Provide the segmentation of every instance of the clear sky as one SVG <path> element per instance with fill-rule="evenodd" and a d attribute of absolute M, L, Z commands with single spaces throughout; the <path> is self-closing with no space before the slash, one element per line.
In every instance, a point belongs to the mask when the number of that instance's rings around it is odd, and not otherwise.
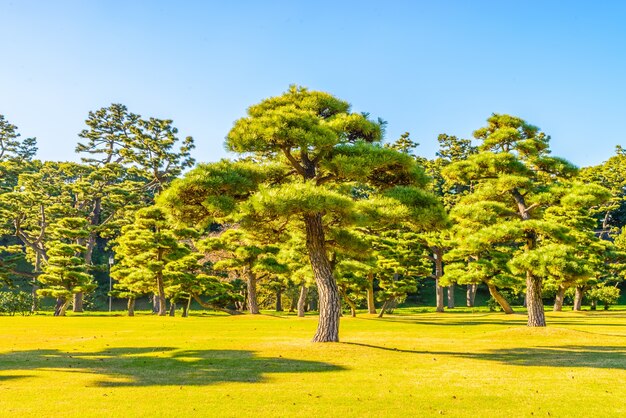
<path fill-rule="evenodd" d="M 421 144 L 417 153 L 433 157 L 439 132 L 468 138 L 492 112 L 515 114 L 536 125 L 552 136 L 552 152 L 582 166 L 601 162 L 613 154 L 615 144 L 626 145 L 626 2 L 622 1 L 340 1 L 110 1 L 54 1 L 0 0 L 0 113 L 20 128 L 21 135 L 38 137 L 40 159 L 77 160 L 73 151 L 88 112 L 118 101 L 140 115 L 173 119 L 181 134 L 195 137 L 197 161 L 213 161 L 226 156 L 222 141 L 235 119 L 244 115 L 247 107 L 266 97 L 281 94 L 291 83 L 329 92 L 352 103 L 354 109 L 388 120 L 387 140 L 393 140 L 406 130 Z"/>

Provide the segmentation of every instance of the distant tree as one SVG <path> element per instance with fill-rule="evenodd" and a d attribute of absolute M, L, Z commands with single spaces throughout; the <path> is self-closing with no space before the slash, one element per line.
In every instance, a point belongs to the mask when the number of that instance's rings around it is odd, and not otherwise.
<path fill-rule="evenodd" d="M 583 168 L 578 176 L 579 181 L 587 183 L 592 182 L 600 185 L 608 189 L 611 193 L 611 198 L 595 210 L 595 216 L 600 220 L 600 227 L 599 236 L 604 239 L 609 239 L 614 235 L 618 234 L 620 229 L 626 225 L 626 153 L 621 146 L 616 146 L 616 154 L 599 165 Z"/>
<path fill-rule="evenodd" d="M 410 132 L 405 132 L 394 142 L 385 144 L 385 147 L 396 150 L 403 153 L 413 155 L 414 149 L 420 144 L 414 141 L 410 137 Z"/>
<path fill-rule="evenodd" d="M 462 182 L 445 178 L 442 173 L 445 167 L 453 163 L 465 160 L 477 152 L 477 147 L 473 146 L 471 140 L 458 138 L 444 133 L 437 136 L 439 148 L 434 159 L 429 159 L 421 157 L 416 157 L 417 161 L 426 168 L 426 173 L 432 177 L 431 188 L 432 192 L 442 200 L 447 211 L 452 210 L 461 197 L 469 192 L 471 188 L 471 182 Z M 443 290 L 441 285 L 444 268 L 444 262 L 443 257 L 451 247 L 450 236 L 444 231 L 438 231 L 434 233 L 430 231 L 423 235 L 424 244 L 430 249 L 429 257 L 433 265 L 435 281 L 437 312 L 443 312 Z M 447 308 L 455 308 L 455 287 L 456 281 L 452 281 L 449 274 L 447 281 Z M 468 306 L 473 306 L 476 284 L 468 282 Z"/>
<path fill-rule="evenodd" d="M 416 291 L 420 278 L 429 276 L 430 270 L 419 235 L 413 232 L 398 230 L 392 230 L 381 234 L 380 238 L 373 242 L 377 262 L 376 275 L 379 280 L 380 290 L 377 295 L 379 300 L 382 304 L 378 316 L 382 317 L 386 312 L 391 312 L 396 305 L 403 302 L 408 294 Z"/>
<path fill-rule="evenodd" d="M 547 208 L 560 204 L 560 199 L 566 199 L 564 194 L 555 192 L 556 188 L 564 189 L 564 183 L 576 173 L 576 168 L 565 160 L 549 156 L 549 137 L 538 129 L 519 118 L 507 115 L 494 114 L 488 120 L 488 125 L 474 132 L 474 136 L 481 141 L 479 152 L 462 161 L 454 163 L 444 169 L 443 174 L 448 180 L 464 184 L 472 183 L 472 192 L 460 200 L 459 205 L 469 224 L 475 221 L 489 223 L 480 229 L 479 237 L 468 235 L 463 240 L 488 251 L 491 247 L 498 250 L 498 257 L 487 258 L 493 265 L 481 266 L 481 273 L 496 277 L 508 277 L 507 266 L 512 265 L 526 276 L 526 298 L 528 310 L 528 326 L 546 326 L 542 297 L 542 268 L 535 264 L 547 259 L 552 245 L 573 240 L 567 227 L 547 219 L 544 215 Z M 517 250 L 514 254 L 507 254 L 507 246 Z M 481 254 L 475 262 L 479 263 L 484 259 Z M 469 258 L 471 251 L 469 247 L 466 254 Z"/>
<path fill-rule="evenodd" d="M 132 221 L 134 211 L 153 203 L 154 194 L 161 190 L 184 169 L 191 166 L 193 162 L 189 154 L 194 145 L 191 137 L 186 138 L 180 148 L 175 149 L 179 140 L 176 136 L 177 130 L 172 124 L 172 120 L 162 120 L 151 118 L 145 121 L 138 115 L 131 112 L 122 104 L 113 104 L 108 107 L 90 112 L 86 121 L 87 127 L 79 135 L 84 141 L 77 144 L 76 152 L 83 155 L 82 159 L 89 169 L 80 182 L 75 185 L 77 205 L 90 221 L 90 233 L 84 242 L 87 248 L 86 259 L 89 265 L 93 264 L 93 254 L 98 238 L 113 238 L 119 235 L 121 227 Z M 82 310 L 81 295 L 77 295 L 74 306 L 74 310 Z"/>
<path fill-rule="evenodd" d="M 179 242 L 180 234 L 172 229 L 165 213 L 157 207 L 149 207 L 138 210 L 135 215 L 135 221 L 122 229 L 122 234 L 115 242 L 115 252 L 118 262 L 113 268 L 111 273 L 118 283 L 118 289 L 139 294 L 149 288 L 158 296 L 159 305 L 158 316 L 166 316 L 166 295 L 165 288 L 170 284 L 167 280 L 166 272 L 169 264 L 190 253 L 190 250 Z"/>
<path fill-rule="evenodd" d="M 251 314 L 260 314 L 257 297 L 257 282 L 267 277 L 273 272 L 282 272 L 285 267 L 279 264 L 275 256 L 279 251 L 279 247 L 275 245 L 265 245 L 255 240 L 254 236 L 240 229 L 229 229 L 216 236 L 207 238 L 198 242 L 198 248 L 205 252 L 220 251 L 223 255 L 222 259 L 214 263 L 213 268 L 219 270 L 236 271 L 247 284 L 247 301 L 248 309 Z"/>
<path fill-rule="evenodd" d="M 0 161 L 12 160 L 19 162 L 31 161 L 37 151 L 36 142 L 36 138 L 28 138 L 20 139 L 21 134 L 19 134 L 17 126 L 10 123 L 5 119 L 5 116 L 0 114 Z"/>
<path fill-rule="evenodd" d="M 55 316 L 64 316 L 67 308 L 72 300 L 72 295 L 91 291 L 96 287 L 92 277 L 87 271 L 84 256 L 86 248 L 76 243 L 88 235 L 87 227 L 88 223 L 84 218 L 78 218 L 64 217 L 51 226 L 50 234 L 53 239 L 48 246 L 47 253 L 48 257 L 43 269 L 43 273 L 37 278 L 44 287 L 37 291 L 39 295 L 56 298 Z"/>
<path fill-rule="evenodd" d="M 198 252 L 193 252 L 167 264 L 164 270 L 164 276 L 168 285 L 164 290 L 171 301 L 170 315 L 178 300 L 183 302 L 183 317 L 188 317 L 192 300 L 197 300 L 202 306 L 232 314 L 235 313 L 226 306 L 240 300 L 240 296 L 235 294 L 232 285 L 213 273 L 213 266 L 206 260 L 204 255 Z"/>

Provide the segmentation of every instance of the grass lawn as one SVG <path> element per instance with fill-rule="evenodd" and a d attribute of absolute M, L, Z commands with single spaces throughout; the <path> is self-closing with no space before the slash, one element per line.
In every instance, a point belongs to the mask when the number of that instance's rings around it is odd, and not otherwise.
<path fill-rule="evenodd" d="M 314 317 L 300 318 L 285 316 L 200 316 L 185 318 L 78 316 L 55 318 L 47 316 L 21 317 L 0 317 L 0 416 L 30 417 L 105 416 L 125 417 L 136 416 L 188 417 L 201 416 L 237 417 L 338 416 L 344 417 L 427 416 L 515 417 L 520 416 L 626 416 L 626 312 L 548 313 L 548 329 L 527 329 L 525 316 L 496 313 L 424 313 L 397 315 L 381 319 L 365 316 L 341 319 L 341 343 L 310 344 L 318 320 Z"/>

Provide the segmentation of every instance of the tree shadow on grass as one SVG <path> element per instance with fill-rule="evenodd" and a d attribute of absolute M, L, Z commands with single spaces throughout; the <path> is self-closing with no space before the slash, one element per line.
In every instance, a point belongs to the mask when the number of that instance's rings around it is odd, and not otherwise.
<path fill-rule="evenodd" d="M 509 327 L 515 325 L 525 326 L 527 323 L 527 316 L 524 314 L 514 314 L 514 316 L 502 317 L 506 319 L 500 321 L 491 319 L 471 319 L 463 320 L 455 318 L 452 320 L 444 316 L 439 319 L 422 319 L 418 317 L 399 317 L 377 318 L 358 318 L 363 320 L 378 321 L 419 325 L 452 326 L 467 326 L 490 325 L 497 325 L 505 327 Z M 587 322 L 589 317 L 585 316 L 578 319 L 573 319 L 547 318 L 548 324 L 552 326 L 579 325 L 589 326 L 616 327 L 624 327 L 624 323 Z"/>
<path fill-rule="evenodd" d="M 496 349 L 473 353 L 468 352 L 448 351 L 409 350 L 352 342 L 345 342 L 344 344 L 395 352 L 428 355 L 448 356 L 485 361 L 493 361 L 509 365 L 544 367 L 560 367 L 573 368 L 577 367 L 596 368 L 617 369 L 626 370 L 626 346 L 590 346 L 572 345 L 537 347 L 521 347 L 506 349 Z"/>
<path fill-rule="evenodd" d="M 0 373 L 6 371 L 53 370 L 64 372 L 93 374 L 99 377 L 94 385 L 106 387 L 145 386 L 196 386 L 209 385 L 227 382 L 243 382 L 258 383 L 266 380 L 266 374 L 277 373 L 312 373 L 345 370 L 341 366 L 320 362 L 290 359 L 280 357 L 259 357 L 253 351 L 241 350 L 182 350 L 169 347 L 152 347 L 134 348 L 116 348 L 93 352 L 67 352 L 56 350 L 38 350 L 16 351 L 0 354 Z M 0 380 L 18 377 L 32 377 L 24 375 L 0 375 Z"/>

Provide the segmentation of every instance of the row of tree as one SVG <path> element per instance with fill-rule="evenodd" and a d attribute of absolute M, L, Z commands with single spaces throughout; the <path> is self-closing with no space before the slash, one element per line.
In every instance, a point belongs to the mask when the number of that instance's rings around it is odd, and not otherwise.
<path fill-rule="evenodd" d="M 76 151 L 83 156 L 83 164 L 34 161 L 35 139 L 20 140 L 16 127 L 2 119 L 0 138 L 2 180 L 0 204 L 5 245 L 1 256 L 0 275 L 8 283 L 18 275 L 33 281 L 38 295 L 54 297 L 56 315 L 63 315 L 70 303 L 80 312 L 83 295 L 94 290 L 93 274 L 103 269 L 110 251 L 117 261 L 110 272 L 116 283 L 112 295 L 126 298 L 132 315 L 136 298 L 153 294 L 155 311 L 162 316 L 180 304 L 185 316 L 192 301 L 209 308 L 238 314 L 244 308 L 253 314 L 259 313 L 258 284 L 272 291 L 277 304 L 286 290 L 302 316 L 314 292 L 320 320 L 314 341 L 339 341 L 339 318 L 345 306 L 354 315 L 360 305 L 383 315 L 416 290 L 420 280 L 434 279 L 437 310 L 444 311 L 444 285 L 452 296 L 455 284 L 467 285 L 470 304 L 480 283 L 504 311 L 511 314 L 511 295 L 524 292 L 529 326 L 546 326 L 543 301 L 546 291 L 555 293 L 555 309 L 560 311 L 566 292 L 575 291 L 575 308 L 580 309 L 584 292 L 592 292 L 594 300 L 615 300 L 624 270 L 626 240 L 623 236 L 626 154 L 618 147 L 616 155 L 601 165 L 580 170 L 565 160 L 549 155 L 549 136 L 518 117 L 493 114 L 485 127 L 474 132 L 475 141 L 439 135 L 440 150 L 432 161 L 413 154 L 417 145 L 406 133 L 394 143 L 382 144 L 385 122 L 351 110 L 348 103 L 326 93 L 293 86 L 285 93 L 249 107 L 247 116 L 235 122 L 225 141 L 228 150 L 238 155 L 235 159 L 197 165 L 181 177 L 184 170 L 193 166 L 191 137 L 180 141 L 171 120 L 143 119 L 118 104 L 90 113 Z M 24 256 L 32 268 L 20 268 Z"/>

